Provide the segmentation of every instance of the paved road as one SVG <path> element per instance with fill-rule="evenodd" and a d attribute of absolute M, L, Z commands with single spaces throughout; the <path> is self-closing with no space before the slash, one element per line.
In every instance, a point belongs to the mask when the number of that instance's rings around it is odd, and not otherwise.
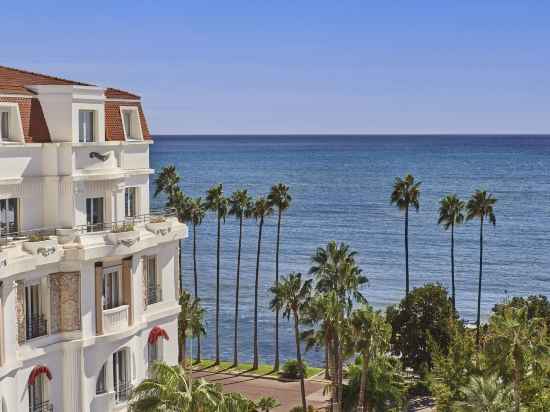
<path fill-rule="evenodd" d="M 253 400 L 269 396 L 279 401 L 282 405 L 272 411 L 274 412 L 288 412 L 292 407 L 301 405 L 300 394 L 300 386 L 299 382 L 286 382 L 258 377 L 252 377 L 232 374 L 214 373 L 203 371 L 194 371 L 193 377 L 201 377 L 212 383 L 218 383 L 223 385 L 224 392 L 238 392 L 243 394 Z M 317 408 L 325 405 L 323 394 L 324 383 L 318 382 L 306 381 L 306 391 L 308 403 Z"/>

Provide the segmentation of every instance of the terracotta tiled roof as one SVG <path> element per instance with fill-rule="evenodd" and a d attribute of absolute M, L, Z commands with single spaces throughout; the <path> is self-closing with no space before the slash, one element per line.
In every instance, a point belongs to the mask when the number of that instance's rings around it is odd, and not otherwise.
<path fill-rule="evenodd" d="M 112 88 L 107 88 L 105 92 L 105 96 L 108 98 L 117 99 L 122 99 L 139 100 L 140 96 L 133 94 L 129 92 Z"/>
<path fill-rule="evenodd" d="M 36 94 L 27 86 L 40 85 L 65 85 L 94 86 L 90 84 L 8 67 L 0 65 L 0 93 L 9 97 L 0 97 L 0 102 L 10 102 L 18 104 L 22 119 L 23 131 L 25 141 L 29 143 L 40 143 L 51 142 L 50 135 L 40 101 L 32 97 Z M 124 141 L 124 135 L 120 106 L 136 106 L 138 110 L 144 139 L 151 138 L 141 104 L 137 102 L 119 102 L 106 100 L 105 105 L 105 140 L 110 141 Z M 105 94 L 106 99 L 140 100 L 140 96 L 119 89 L 107 88 Z M 8 95 L 19 95 L 28 97 L 12 97 Z"/>
<path fill-rule="evenodd" d="M 89 84 L 83 83 L 52 76 L 32 72 L 8 67 L 0 65 L 0 90 L 12 88 L 18 89 L 33 85 L 71 85 L 92 86 Z"/>

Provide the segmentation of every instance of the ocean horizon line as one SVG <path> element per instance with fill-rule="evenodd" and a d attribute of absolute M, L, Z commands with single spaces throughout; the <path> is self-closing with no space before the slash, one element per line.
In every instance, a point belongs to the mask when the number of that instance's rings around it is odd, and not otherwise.
<path fill-rule="evenodd" d="M 521 137 L 525 138 L 534 137 L 540 137 L 545 138 L 550 137 L 550 132 L 548 133 L 339 133 L 249 133 L 224 133 L 216 134 L 198 133 L 192 134 L 188 133 L 176 134 L 172 133 L 166 134 L 150 133 L 154 137 L 166 138 L 181 137 L 236 137 L 367 137 L 365 138 L 374 137 L 480 137 L 484 138 L 499 137 Z"/>

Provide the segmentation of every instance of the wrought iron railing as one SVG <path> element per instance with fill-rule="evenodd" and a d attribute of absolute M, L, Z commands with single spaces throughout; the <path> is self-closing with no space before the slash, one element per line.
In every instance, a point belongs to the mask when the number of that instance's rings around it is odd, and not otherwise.
<path fill-rule="evenodd" d="M 94 232 L 119 230 L 125 226 L 131 225 L 135 226 L 152 222 L 166 218 L 178 216 L 174 208 L 165 208 L 163 209 L 152 209 L 149 213 L 125 218 L 121 220 L 109 222 L 103 222 L 61 228 L 43 228 L 31 229 L 23 231 L 13 228 L 6 230 L 2 229 L 0 232 L 0 246 L 4 246 L 15 241 L 27 241 L 34 236 L 39 236 L 47 238 L 49 236 L 56 236 L 56 229 L 66 229 L 73 230 L 80 235 L 89 232 Z"/>
<path fill-rule="evenodd" d="M 162 290 L 159 286 L 155 286 L 153 287 L 148 287 L 147 290 L 147 305 L 151 305 L 159 302 L 162 301 Z"/>
<path fill-rule="evenodd" d="M 126 382 L 120 382 L 116 385 L 115 392 L 115 401 L 118 403 L 124 403 L 128 401 L 131 395 L 132 390 L 134 386 L 130 383 Z"/>
<path fill-rule="evenodd" d="M 27 314 L 26 323 L 26 338 L 27 340 L 47 335 L 48 331 L 47 330 L 47 321 L 43 315 L 34 315 L 28 316 Z"/>
<path fill-rule="evenodd" d="M 49 402 L 51 401 L 43 401 L 43 402 L 30 405 L 29 410 L 31 412 L 53 412 L 53 405 Z"/>

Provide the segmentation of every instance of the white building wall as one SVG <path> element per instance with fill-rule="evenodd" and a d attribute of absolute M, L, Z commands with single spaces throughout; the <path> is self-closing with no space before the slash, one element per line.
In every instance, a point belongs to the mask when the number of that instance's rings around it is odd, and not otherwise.
<path fill-rule="evenodd" d="M 115 351 L 127 346 L 131 354 L 130 367 L 132 381 L 135 385 L 146 376 L 148 365 L 147 341 L 152 328 L 159 325 L 169 334 L 169 340 L 162 342 L 162 359 L 170 364 L 177 364 L 177 317 L 179 310 L 176 298 L 178 240 L 187 237 L 187 227 L 170 219 L 171 232 L 160 234 L 139 223 L 139 243 L 127 247 L 113 244 L 110 233 L 73 232 L 67 229 L 86 226 L 86 198 L 103 196 L 105 203 L 104 223 L 125 219 L 125 187 L 137 187 L 137 215 L 149 214 L 149 142 L 104 142 L 103 89 L 69 86 L 35 86 L 54 143 L 40 144 L 0 144 L 0 199 L 16 197 L 20 199 L 19 218 L 21 231 L 50 228 L 65 229 L 52 238 L 56 253 L 44 257 L 25 248 L 24 241 L 14 241 L 10 248 L 0 251 L 0 276 L 5 331 L 4 342 L 5 361 L 0 366 L 0 410 L 12 412 L 28 411 L 28 377 L 36 365 L 46 365 L 53 375 L 48 396 L 56 411 L 111 411 L 114 407 L 113 392 L 97 396 L 95 392 L 98 373 L 104 362 L 109 361 Z M 16 281 L 40 281 L 44 290 L 44 315 L 51 321 L 49 294 L 49 275 L 58 272 L 80 272 L 80 331 L 42 336 L 19 345 L 17 338 Z M 113 333 L 98 336 L 96 332 L 95 263 L 115 264 L 133 255 L 132 273 L 134 324 Z M 156 255 L 162 290 L 162 301 L 148 306 L 144 305 L 143 256 Z M 98 143 L 78 144 L 78 113 L 80 109 L 96 109 Z M 109 157 L 104 161 L 90 156 L 92 151 Z M 108 372 L 108 388 L 113 388 L 112 367 Z M 6 256 L 8 264 L 4 268 L 1 263 Z"/>

